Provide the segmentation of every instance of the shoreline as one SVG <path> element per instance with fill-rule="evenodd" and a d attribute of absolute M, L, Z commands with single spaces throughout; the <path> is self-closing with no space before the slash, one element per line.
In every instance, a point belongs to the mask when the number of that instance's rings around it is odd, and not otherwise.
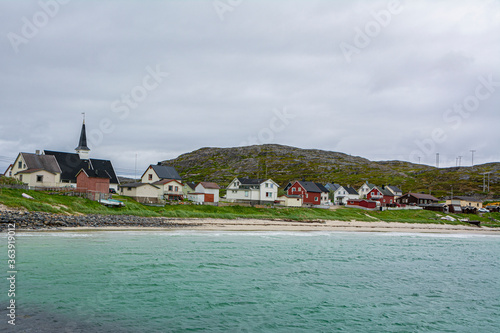
<path fill-rule="evenodd" d="M 284 221 L 253 219 L 239 219 L 235 220 L 215 219 L 168 219 L 173 225 L 157 226 L 118 225 L 114 226 L 107 225 L 97 226 L 73 226 L 69 227 L 65 226 L 47 228 L 31 229 L 26 228 L 17 229 L 18 232 L 78 232 L 101 231 L 169 231 L 179 230 L 202 231 L 273 231 L 308 232 L 321 231 L 332 232 L 336 231 L 341 232 L 386 232 L 409 233 L 470 234 L 500 235 L 500 228 L 495 228 L 461 225 L 390 222 L 374 221 L 375 222 L 352 221 L 330 221 L 312 222 Z"/>

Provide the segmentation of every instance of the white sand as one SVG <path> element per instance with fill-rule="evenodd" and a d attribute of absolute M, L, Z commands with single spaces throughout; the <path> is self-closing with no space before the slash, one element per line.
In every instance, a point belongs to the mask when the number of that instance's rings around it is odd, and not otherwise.
<path fill-rule="evenodd" d="M 192 230 L 218 231 L 222 230 L 229 231 L 347 231 L 370 232 L 400 232 L 423 233 L 468 233 L 500 235 L 500 228 L 492 228 L 460 225 L 405 223 L 391 222 L 332 221 L 316 222 L 298 222 L 246 219 L 227 220 L 221 219 L 180 219 L 172 221 L 184 224 L 188 224 L 190 226 L 178 228 L 142 227 L 103 227 L 95 228 L 91 227 L 61 228 L 61 230 L 69 231 L 108 230 L 169 230 L 173 229 Z"/>

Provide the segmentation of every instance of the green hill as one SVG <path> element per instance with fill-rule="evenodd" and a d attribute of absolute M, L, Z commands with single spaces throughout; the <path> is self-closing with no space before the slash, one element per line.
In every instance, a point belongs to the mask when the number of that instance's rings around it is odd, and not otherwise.
<path fill-rule="evenodd" d="M 204 148 L 182 155 L 175 159 L 161 162 L 166 165 L 173 165 L 184 179 L 190 181 L 213 181 L 225 186 L 236 176 L 242 177 L 271 178 L 282 185 L 294 179 L 305 179 L 324 183 L 331 182 L 358 187 L 365 181 L 376 184 L 394 185 L 398 186 L 405 192 L 409 191 L 431 193 L 437 196 L 449 195 L 453 185 L 454 194 L 494 196 L 500 192 L 500 163 L 491 163 L 470 167 L 436 168 L 431 166 L 399 161 L 370 161 L 364 158 L 337 152 L 307 149 L 302 149 L 280 145 L 269 144 L 243 147 L 227 148 Z M 490 193 L 483 192 L 483 174 L 490 171 Z"/>

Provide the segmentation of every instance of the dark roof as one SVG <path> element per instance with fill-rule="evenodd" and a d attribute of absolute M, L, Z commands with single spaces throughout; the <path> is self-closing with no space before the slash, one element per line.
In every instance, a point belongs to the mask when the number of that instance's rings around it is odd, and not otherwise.
<path fill-rule="evenodd" d="M 341 185 L 340 184 L 332 183 L 327 183 L 325 186 L 325 188 L 329 189 L 331 192 L 335 192 L 338 188 L 340 188 Z"/>
<path fill-rule="evenodd" d="M 257 179 L 241 178 L 237 178 L 241 184 L 242 185 L 259 185 L 267 180 L 265 179 Z"/>
<path fill-rule="evenodd" d="M 388 185 L 390 186 L 387 186 L 385 187 L 395 192 L 401 192 L 403 191 L 396 186 Z"/>
<path fill-rule="evenodd" d="M 153 184 L 148 183 L 136 182 L 134 183 L 127 183 L 119 186 L 122 188 L 128 187 L 133 188 L 135 188 L 143 186 L 150 185 L 154 187 L 159 188 Z"/>
<path fill-rule="evenodd" d="M 375 187 L 385 196 L 394 196 L 394 193 L 390 191 L 387 187 Z"/>
<path fill-rule="evenodd" d="M 107 171 L 106 170 L 102 170 L 84 169 L 82 168 L 77 174 L 77 176 L 80 172 L 84 172 L 89 178 L 98 178 L 111 179 L 111 177 Z"/>
<path fill-rule="evenodd" d="M 54 156 L 59 166 L 62 171 L 61 178 L 62 181 L 67 181 L 76 182 L 76 175 L 81 169 L 90 170 L 96 170 L 100 173 L 105 173 L 109 174 L 111 184 L 119 184 L 119 182 L 112 165 L 111 161 L 107 160 L 95 159 L 84 160 L 80 159 L 79 155 L 75 153 L 71 153 L 52 151 L 45 150 L 45 156 Z"/>
<path fill-rule="evenodd" d="M 329 192 L 329 190 L 325 188 L 322 184 L 308 181 L 297 181 L 307 192 L 318 193 Z"/>
<path fill-rule="evenodd" d="M 318 188 L 323 192 L 329 192 L 329 191 L 325 186 L 320 183 L 315 183 Z"/>
<path fill-rule="evenodd" d="M 188 186 L 193 190 L 195 190 L 196 184 L 195 182 L 187 182 L 184 184 Z"/>
<path fill-rule="evenodd" d="M 74 149 L 76 150 L 90 150 L 87 145 L 86 132 L 85 123 L 83 123 L 82 125 L 81 136 L 80 134 L 79 144 L 77 148 Z"/>
<path fill-rule="evenodd" d="M 24 160 L 28 169 L 42 169 L 52 173 L 62 173 L 61 169 L 57 161 L 54 156 L 46 155 L 41 155 L 29 153 L 21 153 Z"/>
<path fill-rule="evenodd" d="M 425 199 L 429 200 L 438 201 L 438 199 L 433 196 L 429 194 L 417 193 L 411 193 L 411 192 L 406 195 L 412 196 L 418 199 Z"/>
<path fill-rule="evenodd" d="M 354 188 L 349 186 L 345 186 L 344 188 L 348 194 L 353 195 L 359 195 L 359 194 Z"/>
<path fill-rule="evenodd" d="M 182 179 L 174 167 L 161 165 L 151 165 L 151 166 L 157 175 L 160 179 L 169 179 L 182 180 Z"/>

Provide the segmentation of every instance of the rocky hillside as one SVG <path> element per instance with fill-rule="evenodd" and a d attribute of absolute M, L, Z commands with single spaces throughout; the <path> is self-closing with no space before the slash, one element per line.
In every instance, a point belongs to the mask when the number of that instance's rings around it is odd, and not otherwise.
<path fill-rule="evenodd" d="M 163 164 L 175 166 L 177 170 L 184 179 L 192 181 L 213 181 L 225 186 L 236 176 L 242 177 L 271 178 L 281 185 L 295 179 L 303 179 L 316 181 L 324 183 L 333 182 L 357 187 L 366 181 L 377 184 L 388 184 L 400 186 L 405 191 L 418 191 L 443 196 L 450 192 L 452 184 L 454 193 L 467 194 L 478 194 L 482 192 L 483 178 L 482 172 L 493 172 L 490 176 L 490 194 L 500 194 L 500 163 L 493 163 L 471 167 L 449 168 L 437 168 L 425 165 L 413 164 L 408 162 L 392 161 L 374 162 L 361 157 L 353 156 L 337 152 L 303 149 L 279 145 L 259 145 L 255 146 L 228 148 L 204 148 L 182 155 L 175 159 L 162 162 Z"/>

